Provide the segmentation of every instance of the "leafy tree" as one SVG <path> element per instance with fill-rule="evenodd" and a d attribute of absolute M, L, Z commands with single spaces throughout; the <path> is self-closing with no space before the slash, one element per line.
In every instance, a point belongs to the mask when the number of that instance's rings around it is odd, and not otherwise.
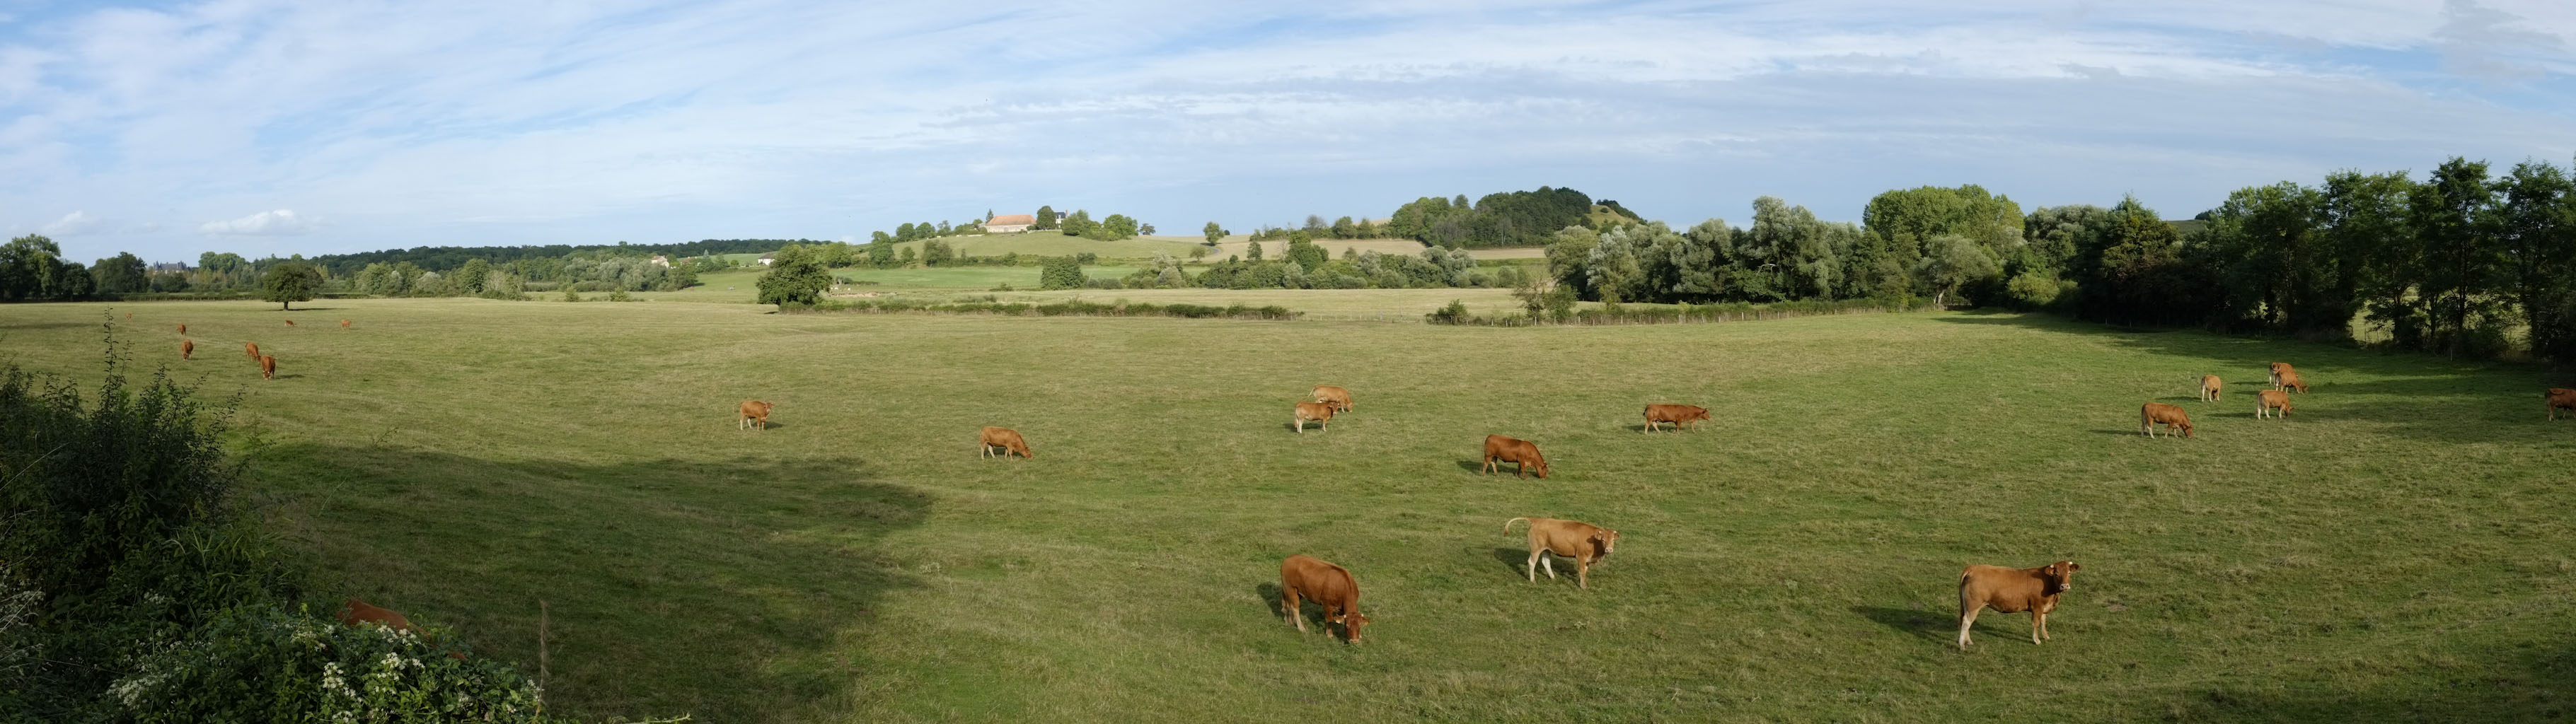
<path fill-rule="evenodd" d="M 1082 288 L 1087 281 L 1077 260 L 1069 256 L 1064 257 L 1051 257 L 1042 262 L 1040 285 L 1042 289 L 1053 290 Z"/>
<path fill-rule="evenodd" d="M 867 257 L 871 266 L 878 268 L 887 268 L 893 266 L 895 262 L 895 242 L 882 232 L 877 232 L 867 247 Z"/>
<path fill-rule="evenodd" d="M 91 268 L 90 273 L 99 292 L 111 294 L 148 291 L 150 284 L 148 270 L 143 260 L 129 252 L 121 252 L 116 257 L 98 259 Z"/>
<path fill-rule="evenodd" d="M 1359 238 L 1359 227 L 1350 216 L 1342 216 L 1335 220 L 1330 229 L 1333 238 L 1342 239 L 1350 239 Z"/>
<path fill-rule="evenodd" d="M 956 258 L 956 254 L 952 246 L 947 242 L 933 239 L 923 242 L 921 259 L 925 265 L 935 267 L 947 264 Z"/>
<path fill-rule="evenodd" d="M 1203 229 L 1203 234 L 1207 244 L 1212 245 L 1219 243 L 1228 233 L 1216 222 L 1210 220 Z"/>
<path fill-rule="evenodd" d="M 1968 237 L 1952 234 L 1942 234 L 1926 241 L 1926 253 L 1918 263 L 1918 275 L 1935 289 L 1935 305 L 1945 305 L 1950 298 L 1956 296 L 1962 286 L 1971 282 L 1991 278 L 1999 272 L 2000 266 L 1986 249 Z"/>
<path fill-rule="evenodd" d="M 1259 262 L 1263 260 L 1263 244 L 1258 241 L 1254 241 L 1248 244 L 1246 255 L 1247 260 L 1254 262 Z"/>
<path fill-rule="evenodd" d="M 1152 224 L 1139 222 L 1137 230 L 1137 235 L 1151 236 L 1156 234 L 1156 229 Z"/>
<path fill-rule="evenodd" d="M 2554 165 L 2543 162 L 2525 162 L 2516 165 L 2500 182 L 2501 211 L 2497 230 L 2509 263 L 2512 292 L 2528 324 L 2530 348 L 2535 355 L 2565 363 L 2576 362 L 2576 180 Z"/>
<path fill-rule="evenodd" d="M 1032 229 L 1039 230 L 1056 229 L 1058 222 L 1058 214 L 1051 206 L 1042 205 L 1035 214 Z"/>
<path fill-rule="evenodd" d="M 470 295 L 479 295 L 487 289 L 493 269 L 489 262 L 479 257 L 467 261 L 453 276 L 456 288 L 462 293 Z"/>
<path fill-rule="evenodd" d="M 1100 240 L 1111 241 L 1135 237 L 1139 231 L 1139 224 L 1135 219 L 1121 214 L 1111 214 L 1100 222 L 1089 236 Z"/>
<path fill-rule="evenodd" d="M 1305 240 L 1292 238 L 1287 248 L 1283 258 L 1298 264 L 1306 269 L 1320 269 L 1329 259 L 1329 253 L 1319 246 Z"/>
<path fill-rule="evenodd" d="M 757 282 L 759 292 L 758 303 L 786 306 L 790 304 L 811 305 L 820 300 L 822 293 L 829 289 L 832 283 L 832 276 L 813 252 L 803 245 L 792 244 L 778 250 L 769 269 Z"/>
<path fill-rule="evenodd" d="M 2444 347 L 2454 359 L 2462 355 L 2470 317 L 2487 315 L 2494 303 L 2491 293 L 2499 287 L 2502 265 L 2492 217 L 2495 191 L 2488 178 L 2487 164 L 2454 157 L 2435 169 L 2425 183 L 2416 186 L 2409 198 L 2412 224 L 2422 263 L 2415 268 L 2416 290 L 2429 312 L 2428 342 Z"/>
<path fill-rule="evenodd" d="M 1059 222 L 1060 229 L 1065 235 L 1072 236 L 1087 237 L 1095 233 L 1094 227 L 1096 223 L 1090 216 L 1086 210 L 1079 209 Z"/>
<path fill-rule="evenodd" d="M 281 303 L 281 310 L 290 310 L 293 302 L 311 300 L 314 291 L 320 287 L 322 280 L 318 272 L 310 265 L 298 262 L 287 262 L 268 268 L 263 280 L 263 300 Z"/>
<path fill-rule="evenodd" d="M 1200 245 L 1191 248 L 1188 254 L 1189 258 L 1194 260 L 1204 258 L 1210 255 L 1212 246 Z"/>

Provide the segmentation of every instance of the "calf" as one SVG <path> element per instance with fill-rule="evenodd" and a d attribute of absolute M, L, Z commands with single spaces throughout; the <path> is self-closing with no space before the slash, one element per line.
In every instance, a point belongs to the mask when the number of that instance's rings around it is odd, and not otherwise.
<path fill-rule="evenodd" d="M 2304 384 L 2303 380 L 2295 370 L 2283 369 L 2279 376 L 2281 387 L 2295 390 L 2300 393 L 2308 393 L 2308 386 Z"/>
<path fill-rule="evenodd" d="M 246 342 L 245 345 L 246 354 L 254 361 L 261 356 L 259 346 L 254 342 Z"/>
<path fill-rule="evenodd" d="M 979 436 L 980 449 L 985 457 L 993 456 L 995 448 L 1001 448 L 1000 456 L 1005 458 L 1015 453 L 1026 459 L 1033 459 L 1033 455 L 1021 434 L 1012 429 L 992 426 L 986 426 L 981 429 Z"/>
<path fill-rule="evenodd" d="M 747 400 L 738 405 L 738 429 L 766 429 L 767 419 L 775 405 L 771 403 L 754 400 Z"/>
<path fill-rule="evenodd" d="M 258 358 L 264 379 L 273 379 L 276 371 L 276 359 L 272 356 L 266 355 L 262 355 Z"/>
<path fill-rule="evenodd" d="M 2550 388 L 2544 394 L 2545 405 L 2548 412 L 2548 419 L 2552 421 L 2557 420 L 2557 411 L 2562 408 L 2570 410 L 2571 414 L 2576 414 L 2576 389 L 2558 388 Z"/>
<path fill-rule="evenodd" d="M 2285 372 L 2293 372 L 2293 367 L 2289 363 L 2275 362 L 2269 364 L 2269 382 L 2272 387 L 2279 388 L 2283 386 L 2282 378 Z"/>
<path fill-rule="evenodd" d="M 1319 427 L 1328 431 L 1330 419 L 1334 416 L 1336 408 L 1333 404 L 1322 402 L 1299 402 L 1294 405 L 1291 422 L 1301 434 L 1304 422 L 1312 420 L 1319 422 Z"/>
<path fill-rule="evenodd" d="M 2261 390 L 2257 392 L 2258 398 L 2258 418 L 2285 416 L 2292 410 L 2288 393 L 2281 390 Z"/>
<path fill-rule="evenodd" d="M 2222 383 L 2219 377 L 2212 375 L 2204 375 L 2200 384 L 2200 397 L 2202 401 L 2214 402 L 2219 401 Z"/>
<path fill-rule="evenodd" d="M 191 359 L 194 345 L 192 340 L 187 340 L 183 339 L 181 349 L 183 361 Z"/>
<path fill-rule="evenodd" d="M 284 320 L 285 326 L 292 327 L 297 325 L 293 320 L 289 319 L 290 320 Z"/>
<path fill-rule="evenodd" d="M 341 319 L 339 322 L 339 326 L 344 329 L 350 328 L 352 324 L 350 319 Z"/>
<path fill-rule="evenodd" d="M 1576 521 L 1545 518 L 1516 518 L 1506 520 L 1502 530 L 1507 533 L 1514 522 L 1528 522 L 1529 559 L 1525 564 L 1525 572 L 1529 581 L 1534 583 L 1536 570 L 1543 565 L 1552 579 L 1556 579 L 1550 554 L 1567 557 L 1578 563 L 1578 586 L 1588 591 L 1588 569 L 1614 551 L 1619 532 Z"/>
<path fill-rule="evenodd" d="M 423 633 L 401 614 L 391 610 L 370 605 L 357 599 L 352 598 L 345 601 L 346 610 L 339 615 L 338 620 L 348 626 L 361 626 L 369 623 L 380 624 L 392 629 Z"/>
<path fill-rule="evenodd" d="M 1284 559 L 1281 569 L 1281 589 L 1283 612 L 1302 634 L 1306 629 L 1300 603 L 1301 599 L 1315 602 L 1324 609 L 1327 624 L 1342 624 L 1347 642 L 1355 644 L 1361 642 L 1361 630 L 1370 620 L 1356 609 L 1359 592 L 1354 579 L 1346 569 L 1310 556 L 1299 554 Z"/>
<path fill-rule="evenodd" d="M 1661 423 L 1669 423 L 1681 427 L 1686 425 L 1690 429 L 1696 430 L 1698 422 L 1711 419 L 1708 409 L 1689 405 L 1667 404 L 1650 404 L 1645 406 L 1643 414 L 1646 422 L 1646 432 L 1657 432 Z"/>
<path fill-rule="evenodd" d="M 1516 464 L 1516 477 L 1526 477 L 1526 473 L 1533 472 L 1541 479 L 1548 478 L 1549 466 L 1533 443 L 1500 435 L 1490 435 L 1485 439 L 1483 473 L 1490 474 L 1498 471 L 1500 462 L 1512 462 Z"/>
<path fill-rule="evenodd" d="M 187 325 L 183 323 L 176 325 L 177 332 L 183 335 L 187 334 Z"/>
<path fill-rule="evenodd" d="M 2081 566 L 2071 561 L 2060 561 L 2043 567 L 2022 569 L 1983 565 L 1970 565 L 1964 570 L 1959 584 L 1960 605 L 1958 645 L 1962 651 L 1970 644 L 1970 630 L 1976 617 L 1984 608 L 1991 607 L 2002 613 L 2015 613 L 2028 610 L 2032 617 L 2032 641 L 2036 645 L 2047 639 L 2046 618 L 2058 605 L 2060 595 L 2071 589 L 2071 576 Z"/>
<path fill-rule="evenodd" d="M 2146 402 L 2141 409 L 2141 432 L 2151 437 L 2156 437 L 2153 426 L 2160 423 L 2166 426 L 2165 432 L 2169 436 L 2178 428 L 2184 437 L 2193 437 L 2193 425 L 2189 422 L 2187 414 L 2182 408 L 2164 403 Z"/>
<path fill-rule="evenodd" d="M 1313 388 L 1313 395 L 1317 403 L 1331 403 L 1339 412 L 1347 412 L 1353 409 L 1349 390 L 1338 386 L 1318 385 Z"/>

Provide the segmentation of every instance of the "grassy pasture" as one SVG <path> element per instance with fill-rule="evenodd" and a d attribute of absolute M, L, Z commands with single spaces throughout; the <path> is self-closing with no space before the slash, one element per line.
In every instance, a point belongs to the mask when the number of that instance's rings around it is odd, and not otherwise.
<path fill-rule="evenodd" d="M 775 315 L 748 304 L 549 304 L 448 300 L 323 300 L 283 315 L 256 302 L 117 305 L 133 354 L 220 394 L 247 390 L 232 438 L 251 460 L 252 492 L 348 594 L 395 608 L 492 654 L 534 663 L 537 600 L 552 603 L 552 704 L 587 715 L 696 714 L 701 721 L 2525 721 L 2564 716 L 2576 691 L 2575 422 L 2544 423 L 2535 371 L 2184 332 L 2132 333 L 2019 315 L 1902 314 L 1663 326 L 1503 329 L 1352 322 Z M 2065 557 L 2085 564 L 2043 647 L 2027 643 L 2027 617 L 1988 612 L 1968 653 L 1952 649 L 1956 575 L 1964 563 L 2035 565 Z M 1373 622 L 1359 647 L 1294 632 L 1274 610 L 1277 562 L 1305 552 L 1352 568 Z M 102 305 L 0 305 L 0 351 L 30 367 L 95 378 Z M 1520 578 L 1521 536 L 1498 530 L 1507 516 L 1587 519 L 1625 534 L 1592 591 Z M 1476 475 L 1478 440 L 1497 431 L 1539 442 L 1558 472 L 1545 481 Z M 2295 361 L 2314 386 L 2287 421 L 2254 420 L 2252 391 L 2271 360 Z M 1288 406 L 1316 382 L 1351 387 L 1358 407 L 1326 431 L 1289 432 Z M 1698 433 L 1642 435 L 1636 409 L 1660 401 L 1706 404 L 1721 414 Z M 2196 440 L 2148 440 L 2135 434 L 2138 403 L 2182 404 L 2201 426 Z M 971 442 L 984 423 L 1021 429 L 1036 460 L 979 460 Z M 751 397 L 780 403 L 769 432 L 736 431 L 732 404 Z M 235 350 L 249 339 L 281 358 L 281 379 L 265 382 Z M 2223 403 L 2193 399 L 2201 373 L 2229 380 Z M 170 325 L 185 322 L 204 354 L 183 364 Z M 357 328 L 278 322 L 346 318 Z"/>
<path fill-rule="evenodd" d="M 949 236 L 939 238 L 951 245 L 959 254 L 967 256 L 1001 256 L 1008 253 L 1017 253 L 1023 256 L 1061 256 L 1089 251 L 1105 259 L 1149 259 L 1157 252 L 1170 253 L 1174 258 L 1186 260 L 1190 247 L 1203 245 L 1201 237 L 1157 236 L 1132 238 L 1115 241 L 1101 241 L 1063 235 L 1060 231 L 1046 230 L 1021 233 Z M 897 249 L 910 248 L 918 254 L 923 241 L 898 243 Z"/>

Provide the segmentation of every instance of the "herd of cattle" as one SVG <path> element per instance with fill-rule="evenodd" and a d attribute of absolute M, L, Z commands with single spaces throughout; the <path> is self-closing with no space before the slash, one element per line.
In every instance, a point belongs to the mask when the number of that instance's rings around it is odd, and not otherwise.
<path fill-rule="evenodd" d="M 2033 568 L 1970 565 L 1959 579 L 1958 647 L 1967 648 L 1974 619 L 1987 607 L 2005 613 L 2030 612 L 2032 643 L 2048 640 L 2046 621 L 2081 566 L 2068 560 Z M 1358 611 L 1359 588 L 1348 569 L 1301 553 L 1284 559 L 1280 571 L 1281 603 L 1287 618 L 1301 632 L 1307 630 L 1300 601 L 1313 601 L 1322 608 L 1327 625 L 1342 625 L 1345 641 L 1357 644 L 1368 618 Z M 1542 567 L 1554 581 L 1553 559 L 1561 556 L 1575 563 L 1578 586 L 1588 591 L 1588 572 L 1614 551 L 1620 533 L 1584 522 L 1536 517 L 1514 517 L 1502 524 L 1506 534 L 1514 523 L 1528 523 L 1528 555 L 1524 575 L 1533 583 Z M 1549 465 L 1534 443 L 1497 434 L 1485 438 L 1481 474 L 1497 473 L 1501 463 L 1514 463 L 1514 476 L 1548 478 Z M 1330 419 L 1354 409 L 1349 389 L 1321 384 L 1312 389 L 1313 400 L 1294 402 L 1291 423 L 1299 434 L 1310 420 L 1327 432 Z M 2258 419 L 2283 416 L 2292 411 L 2289 394 L 2310 389 L 2291 364 L 2271 363 L 2268 388 L 2256 392 Z M 1674 404 L 1648 404 L 1643 411 L 1645 433 L 1659 432 L 1665 426 L 1693 430 L 1712 417 L 1705 407 Z M 2159 424 L 2167 435 L 2194 437 L 2195 428 L 2183 407 L 2149 401 L 2140 408 L 2140 430 L 2153 438 Z M 1035 458 L 1022 434 L 1010 428 L 986 426 L 979 431 L 979 455 Z M 400 614 L 350 599 L 341 620 L 352 625 L 375 623 L 416 631 Z M 774 403 L 748 399 L 738 406 L 738 429 L 767 429 Z M 2555 421 L 2563 408 L 2576 417 L 2576 389 L 2550 388 L 2543 394 L 2549 420 Z M 245 342 L 245 352 L 258 363 L 265 380 L 275 377 L 276 358 L 262 353 L 256 342 Z M 2223 380 L 2215 375 L 2201 377 L 2200 400 L 2214 403 L 2220 400 Z M 191 359 L 196 346 L 180 323 L 182 360 Z M 351 320 L 341 319 L 340 328 L 351 328 Z"/>

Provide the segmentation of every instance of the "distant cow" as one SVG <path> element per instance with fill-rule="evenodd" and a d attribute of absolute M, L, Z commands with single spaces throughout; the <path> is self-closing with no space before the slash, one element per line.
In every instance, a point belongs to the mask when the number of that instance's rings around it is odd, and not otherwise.
<path fill-rule="evenodd" d="M 747 400 L 739 404 L 738 429 L 746 429 L 755 428 L 765 430 L 770 412 L 775 407 L 774 403 L 751 400 Z"/>
<path fill-rule="evenodd" d="M 407 620 L 403 615 L 395 611 L 371 605 L 357 599 L 352 598 L 345 601 L 346 610 L 337 619 L 344 624 L 351 626 L 359 626 L 371 623 L 380 624 L 392 629 L 420 633 L 421 631 Z"/>
<path fill-rule="evenodd" d="M 2146 402 L 2141 409 L 2141 432 L 2151 437 L 2156 437 L 2153 426 L 2157 424 L 2165 424 L 2167 436 L 2179 429 L 2184 437 L 2193 437 L 2193 425 L 2189 422 L 2187 414 L 2182 408 L 2164 403 Z"/>
<path fill-rule="evenodd" d="M 183 323 L 176 325 L 177 332 L 184 335 L 187 334 L 187 325 Z"/>
<path fill-rule="evenodd" d="M 2304 384 L 2303 379 L 2295 370 L 2285 369 L 2280 372 L 2281 387 L 2295 390 L 2301 393 L 2308 393 L 2308 386 Z"/>
<path fill-rule="evenodd" d="M 2258 398 L 2258 418 L 2285 416 L 2292 410 L 2288 393 L 2281 390 L 2261 390 L 2257 392 Z"/>
<path fill-rule="evenodd" d="M 2562 408 L 2570 410 L 2572 414 L 2576 414 L 2576 389 L 2556 388 L 2550 388 L 2544 394 L 2545 405 L 2549 415 L 2548 419 L 2552 421 L 2557 420 L 2557 411 Z"/>
<path fill-rule="evenodd" d="M 339 326 L 344 329 L 350 328 L 352 324 L 351 320 L 345 319 L 341 319 L 339 322 Z"/>
<path fill-rule="evenodd" d="M 2071 576 L 2081 566 L 2071 561 L 2060 561 L 2043 567 L 2019 569 L 1985 565 L 1971 565 L 1964 570 L 1960 582 L 1959 646 L 1963 651 L 1970 642 L 1970 630 L 1977 615 L 1987 606 L 2005 614 L 2030 611 L 2032 618 L 2032 640 L 2035 645 L 2048 638 L 2046 618 L 2058 605 L 2060 595 L 2071 588 Z"/>
<path fill-rule="evenodd" d="M 183 339 L 181 349 L 183 361 L 191 358 L 193 351 L 194 345 L 192 340 L 187 340 Z"/>
<path fill-rule="evenodd" d="M 1659 424 L 1668 423 L 1681 427 L 1686 425 L 1690 429 L 1696 430 L 1698 421 L 1705 421 L 1711 419 L 1708 409 L 1689 405 L 1667 404 L 1649 404 L 1644 407 L 1644 416 L 1648 433 L 1659 430 Z"/>
<path fill-rule="evenodd" d="M 2269 364 L 2269 385 L 2275 388 L 2283 387 L 2283 373 L 2294 372 L 2292 364 L 2280 362 L 2275 362 Z"/>
<path fill-rule="evenodd" d="M 2222 383 L 2220 378 L 2215 375 L 2205 375 L 2201 378 L 2200 389 L 2200 397 L 2202 401 L 2214 402 L 2219 401 Z"/>
<path fill-rule="evenodd" d="M 284 325 L 289 327 L 296 326 L 296 324 L 292 319 L 284 320 Z"/>
<path fill-rule="evenodd" d="M 1572 558 L 1578 565 L 1578 587 L 1588 590 L 1588 569 L 1613 552 L 1619 535 L 1616 531 L 1576 521 L 1545 518 L 1515 518 L 1506 520 L 1502 530 L 1507 533 L 1514 522 L 1527 522 L 1529 558 L 1525 565 L 1525 575 L 1534 583 L 1536 570 L 1544 565 L 1552 580 L 1556 578 L 1550 554 Z"/>
<path fill-rule="evenodd" d="M 1331 403 L 1338 412 L 1350 412 L 1353 408 L 1349 391 L 1343 387 L 1324 385 L 1318 385 L 1313 388 L 1313 395 L 1317 403 Z"/>
<path fill-rule="evenodd" d="M 245 349 L 246 353 L 251 359 L 256 360 L 262 355 L 259 346 L 254 342 L 245 342 Z"/>
<path fill-rule="evenodd" d="M 979 447 L 984 457 L 994 456 L 996 447 L 1001 449 L 999 455 L 1006 458 L 1015 453 L 1026 459 L 1033 459 L 1033 455 L 1021 434 L 1012 429 L 992 426 L 984 426 L 979 433 Z"/>
<path fill-rule="evenodd" d="M 1324 609 L 1327 624 L 1342 624 L 1348 643 L 1361 642 L 1361 630 L 1370 620 L 1356 609 L 1360 593 L 1353 578 L 1345 568 L 1310 556 L 1300 554 L 1287 557 L 1281 567 L 1281 589 L 1283 612 L 1301 633 L 1307 631 L 1301 609 L 1301 599 L 1315 602 Z"/>
<path fill-rule="evenodd" d="M 273 379 L 276 369 L 276 358 L 268 355 L 262 355 L 258 358 L 264 379 Z"/>
<path fill-rule="evenodd" d="M 1548 478 L 1549 468 L 1543 457 L 1533 443 L 1500 435 L 1490 435 L 1485 439 L 1483 472 L 1490 474 L 1499 470 L 1499 462 L 1512 462 L 1516 464 L 1516 477 L 1526 477 L 1526 473 L 1533 472 L 1541 479 Z"/>
<path fill-rule="evenodd" d="M 1319 402 L 1299 402 L 1294 405 L 1291 422 L 1301 434 L 1304 422 L 1312 420 L 1319 422 L 1319 427 L 1328 431 L 1330 419 L 1334 416 L 1336 407 L 1331 403 Z"/>

